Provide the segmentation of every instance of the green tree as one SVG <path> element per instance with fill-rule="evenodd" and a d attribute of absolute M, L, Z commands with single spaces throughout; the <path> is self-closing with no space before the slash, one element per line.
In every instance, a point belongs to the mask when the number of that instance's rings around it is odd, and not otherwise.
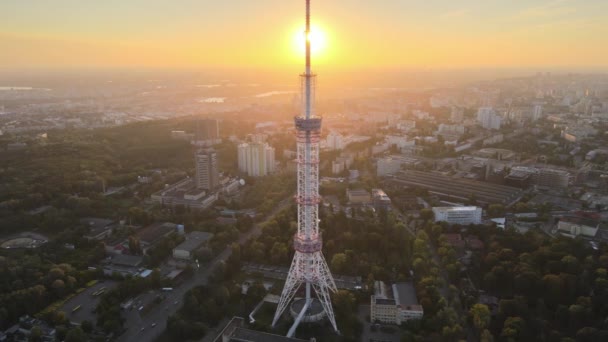
<path fill-rule="evenodd" d="M 489 309 L 487 305 L 481 304 L 476 304 L 470 309 L 469 313 L 472 319 L 474 325 L 478 334 L 481 334 L 482 331 L 487 328 L 490 322 L 491 318 L 491 314 Z"/>
<path fill-rule="evenodd" d="M 65 342 L 85 342 L 89 340 L 83 330 L 79 327 L 75 327 L 77 328 L 70 329 L 66 336 Z"/>
<path fill-rule="evenodd" d="M 424 220 L 424 221 L 428 221 L 434 218 L 434 214 L 432 210 L 430 209 L 425 208 L 420 210 L 420 218 Z"/>
<path fill-rule="evenodd" d="M 520 317 L 509 317 L 504 321 L 503 329 L 500 336 L 504 338 L 508 341 L 518 341 L 522 340 L 522 336 L 524 331 L 525 324 L 524 320 Z"/>
<path fill-rule="evenodd" d="M 346 254 L 342 253 L 337 253 L 332 257 L 331 264 L 331 268 L 333 272 L 338 273 L 343 273 L 346 268 L 347 264 L 347 258 Z"/>
<path fill-rule="evenodd" d="M 484 329 L 481 334 L 480 341 L 481 342 L 494 342 L 494 338 L 490 331 L 486 329 Z"/>

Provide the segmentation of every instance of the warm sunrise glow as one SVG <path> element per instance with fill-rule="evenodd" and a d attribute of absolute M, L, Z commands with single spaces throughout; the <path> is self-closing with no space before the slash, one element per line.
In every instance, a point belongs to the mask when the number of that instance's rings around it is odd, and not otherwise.
<path fill-rule="evenodd" d="M 0 68 L 61 67 L 171 67 L 179 68 L 202 67 L 294 67 L 301 64 L 305 43 L 302 12 L 304 1 L 267 0 L 262 2 L 239 0 L 225 2 L 189 1 L 179 6 L 169 0 L 128 0 L 118 7 L 107 1 L 58 0 L 54 1 L 9 0 L 0 2 Z M 385 0 L 381 2 L 351 0 L 347 1 L 318 1 L 313 3 L 312 42 L 314 65 L 338 68 L 361 67 L 386 68 L 489 68 L 564 67 L 607 67 L 608 2 L 604 0 L 451 1 L 447 0 L 421 1 Z"/>

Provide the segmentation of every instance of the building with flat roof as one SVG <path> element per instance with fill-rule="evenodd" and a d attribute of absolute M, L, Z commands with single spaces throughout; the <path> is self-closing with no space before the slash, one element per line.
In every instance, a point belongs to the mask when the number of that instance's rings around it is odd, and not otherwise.
<path fill-rule="evenodd" d="M 422 318 L 424 314 L 423 307 L 418 303 L 414 286 L 411 282 L 396 283 L 389 287 L 383 281 L 376 281 L 374 285 L 374 293 L 371 297 L 370 314 L 370 318 L 372 322 L 380 322 L 390 324 L 395 324 L 399 325 L 408 320 Z"/>
<path fill-rule="evenodd" d="M 518 188 L 490 183 L 448 176 L 442 174 L 409 170 L 399 172 L 395 175 L 386 181 L 393 186 L 397 186 L 417 187 L 427 189 L 430 193 L 451 201 L 469 201 L 473 196 L 479 203 L 486 204 L 502 204 L 506 206 L 513 204 L 523 196 L 523 190 Z"/>
<path fill-rule="evenodd" d="M 173 249 L 173 257 L 177 259 L 191 260 L 195 251 L 202 247 L 205 244 L 213 237 L 213 233 L 194 231 L 187 235 L 185 241 L 180 244 Z"/>
<path fill-rule="evenodd" d="M 474 206 L 469 206 L 465 207 L 433 207 L 432 210 L 434 214 L 435 218 L 435 222 L 445 221 L 450 224 L 459 224 L 463 225 L 474 224 L 481 224 L 482 208 Z"/>
<path fill-rule="evenodd" d="M 203 149 L 197 151 L 195 155 L 195 178 L 196 188 L 211 191 L 218 187 L 219 183 L 217 153 L 212 149 Z"/>
<path fill-rule="evenodd" d="M 423 164 L 421 161 L 415 158 L 402 156 L 398 155 L 392 155 L 378 159 L 377 164 L 377 176 L 382 177 L 387 175 L 396 173 L 403 168 L 407 168 L 414 169 L 419 167 Z"/>
<path fill-rule="evenodd" d="M 170 207 L 181 206 L 192 209 L 204 209 L 209 207 L 218 200 L 219 196 L 217 192 L 210 192 L 204 189 L 197 188 L 195 180 L 187 178 L 179 182 L 171 185 L 153 194 L 151 198 L 153 201 L 161 205 Z"/>
<path fill-rule="evenodd" d="M 100 218 L 87 217 L 80 219 L 80 223 L 86 225 L 89 229 L 89 231 L 84 237 L 89 240 L 102 240 L 111 234 L 113 229 L 116 225 L 113 220 Z"/>
<path fill-rule="evenodd" d="M 539 170 L 536 176 L 535 185 L 542 186 L 552 188 L 567 188 L 569 184 L 570 174 L 566 171 L 544 168 Z"/>
<path fill-rule="evenodd" d="M 588 238 L 592 238 L 595 237 L 600 227 L 600 221 L 589 218 L 573 216 L 568 216 L 560 219 L 557 228 L 557 232 L 561 235 L 573 238 L 580 236 Z"/>
<path fill-rule="evenodd" d="M 168 222 L 163 223 L 154 223 L 136 232 L 136 235 L 144 248 L 154 245 L 160 241 L 163 238 L 176 231 L 177 227 L 177 224 Z"/>
<path fill-rule="evenodd" d="M 308 342 L 305 340 L 299 339 L 252 330 L 244 327 L 244 319 L 240 317 L 233 317 L 216 338 L 213 342 Z"/>
<path fill-rule="evenodd" d="M 347 195 L 348 201 L 352 204 L 363 204 L 370 203 L 371 201 L 371 196 L 369 192 L 364 189 L 347 189 Z"/>
<path fill-rule="evenodd" d="M 373 206 L 377 209 L 387 209 L 391 208 L 391 200 L 387 194 L 381 189 L 372 189 L 372 202 Z"/>

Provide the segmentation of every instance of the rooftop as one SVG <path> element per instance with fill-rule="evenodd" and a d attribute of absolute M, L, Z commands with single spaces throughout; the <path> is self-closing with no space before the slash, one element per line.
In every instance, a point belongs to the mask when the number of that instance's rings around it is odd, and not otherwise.
<path fill-rule="evenodd" d="M 137 232 L 137 236 L 139 237 L 140 241 L 151 245 L 157 242 L 163 237 L 176 230 L 177 225 L 173 223 L 166 222 L 164 223 L 156 223 L 152 224 L 141 230 Z"/>
<path fill-rule="evenodd" d="M 463 206 L 459 207 L 433 207 L 433 209 L 448 211 L 474 211 L 478 209 L 478 207 L 474 206 Z"/>
<path fill-rule="evenodd" d="M 122 254 L 118 254 L 114 256 L 113 256 L 110 262 L 111 264 L 118 265 L 134 267 L 136 267 L 140 266 L 143 262 L 143 258 L 142 256 L 138 256 Z"/>
<path fill-rule="evenodd" d="M 416 305 L 418 304 L 416 293 L 413 283 L 409 282 L 399 282 L 401 283 L 396 283 L 392 285 L 393 291 L 393 295 L 397 304 L 403 307 L 407 306 Z"/>
<path fill-rule="evenodd" d="M 112 228 L 114 221 L 109 219 L 98 218 L 94 218 L 88 217 L 90 218 L 84 218 L 80 219 L 80 223 L 86 225 L 89 229 L 89 236 L 96 236 Z"/>
<path fill-rule="evenodd" d="M 305 340 L 278 335 L 248 329 L 244 328 L 244 319 L 240 317 L 233 317 L 231 321 L 226 326 L 213 342 L 229 341 L 234 342 L 307 342 Z"/>
<path fill-rule="evenodd" d="M 390 181 L 398 186 L 401 185 L 419 187 L 428 189 L 430 193 L 447 197 L 453 199 L 466 200 L 470 199 L 472 195 L 480 202 L 485 203 L 500 203 L 508 205 L 516 201 L 523 195 L 523 191 L 519 188 L 453 177 L 435 173 L 424 172 L 408 170 L 399 172 Z"/>
<path fill-rule="evenodd" d="M 174 248 L 180 250 L 185 250 L 191 252 L 197 249 L 200 245 L 209 240 L 213 237 L 212 233 L 193 231 L 186 236 L 186 240 L 176 247 Z"/>

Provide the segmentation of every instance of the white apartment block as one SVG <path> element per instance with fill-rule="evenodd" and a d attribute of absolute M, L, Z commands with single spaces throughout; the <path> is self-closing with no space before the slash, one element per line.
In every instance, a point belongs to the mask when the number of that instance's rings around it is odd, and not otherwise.
<path fill-rule="evenodd" d="M 474 224 L 481 224 L 482 208 L 474 206 L 469 206 L 465 207 L 433 207 L 432 210 L 434 214 L 435 218 L 435 222 L 445 221 L 450 224 L 459 224 L 463 225 Z"/>
<path fill-rule="evenodd" d="M 477 117 L 477 121 L 483 128 L 488 129 L 493 129 L 497 130 L 500 129 L 502 122 L 502 117 L 495 112 L 493 108 L 489 107 L 482 107 L 478 109 Z"/>
<path fill-rule="evenodd" d="M 332 131 L 327 135 L 326 140 L 326 147 L 331 150 L 340 150 L 344 149 L 345 145 L 344 137 L 339 133 Z"/>
<path fill-rule="evenodd" d="M 267 144 L 265 143 L 253 143 L 243 143 L 238 146 L 238 160 L 239 170 L 246 173 L 250 176 L 255 177 L 265 176 L 275 171 L 275 149 Z"/>

